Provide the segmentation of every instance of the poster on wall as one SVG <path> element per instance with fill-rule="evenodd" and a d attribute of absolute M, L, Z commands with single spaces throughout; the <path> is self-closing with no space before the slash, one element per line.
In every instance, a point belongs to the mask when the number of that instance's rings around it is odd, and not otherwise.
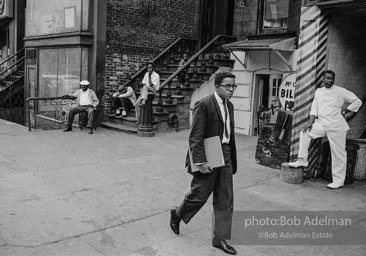
<path fill-rule="evenodd" d="M 64 20 L 65 20 L 64 24 L 64 28 L 69 29 L 73 29 L 75 26 L 75 19 L 76 7 L 74 6 L 72 7 L 68 7 L 64 9 Z"/>
<path fill-rule="evenodd" d="M 284 78 L 281 83 L 279 90 L 279 95 L 278 95 L 281 106 L 285 109 L 292 109 L 294 102 L 295 91 L 296 83 L 296 73 L 292 73 Z"/>

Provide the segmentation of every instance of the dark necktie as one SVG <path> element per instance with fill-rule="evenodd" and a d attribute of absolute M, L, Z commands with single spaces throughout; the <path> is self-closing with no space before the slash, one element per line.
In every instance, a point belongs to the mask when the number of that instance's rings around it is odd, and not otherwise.
<path fill-rule="evenodd" d="M 148 80 L 149 78 L 148 82 L 150 87 L 152 87 L 153 86 L 151 78 L 151 74 L 149 72 Z"/>
<path fill-rule="evenodd" d="M 229 139 L 227 138 L 229 138 L 227 126 L 227 122 L 228 116 L 227 107 L 226 100 L 224 100 L 223 103 L 225 115 L 224 126 L 224 134 L 225 138 Z"/>

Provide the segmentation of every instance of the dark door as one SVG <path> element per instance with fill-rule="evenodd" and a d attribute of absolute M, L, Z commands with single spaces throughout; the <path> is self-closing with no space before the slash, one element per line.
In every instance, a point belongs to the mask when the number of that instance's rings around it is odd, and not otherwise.
<path fill-rule="evenodd" d="M 234 4 L 235 0 L 202 0 L 201 5 L 201 47 L 208 43 L 212 39 L 216 36 L 221 34 L 228 35 L 232 35 L 233 31 Z"/>

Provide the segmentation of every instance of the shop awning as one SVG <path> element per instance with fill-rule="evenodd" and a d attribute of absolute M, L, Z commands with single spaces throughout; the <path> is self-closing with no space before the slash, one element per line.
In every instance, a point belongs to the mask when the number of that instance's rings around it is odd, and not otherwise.
<path fill-rule="evenodd" d="M 271 50 L 279 56 L 285 63 L 290 69 L 292 71 L 291 63 L 288 62 L 281 52 L 285 51 L 288 52 L 293 52 L 295 49 L 295 37 L 289 38 L 283 38 L 261 39 L 248 39 L 227 44 L 221 46 L 225 49 L 228 49 L 239 62 L 247 69 L 247 55 L 246 53 L 244 63 L 237 57 L 234 51 L 256 51 Z"/>
<path fill-rule="evenodd" d="M 267 39 L 254 39 L 256 40 L 251 39 L 251 40 L 247 39 L 242 41 L 239 41 L 223 45 L 222 47 L 226 49 L 228 49 L 232 51 L 236 51 L 265 50 L 287 51 L 294 51 L 295 49 L 295 37 L 291 38 L 289 38 L 283 39 L 285 38 Z"/>

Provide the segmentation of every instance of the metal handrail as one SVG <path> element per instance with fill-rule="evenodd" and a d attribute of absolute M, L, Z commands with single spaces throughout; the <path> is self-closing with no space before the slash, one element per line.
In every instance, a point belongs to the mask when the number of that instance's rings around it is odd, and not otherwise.
<path fill-rule="evenodd" d="M 9 66 L 1 72 L 0 73 L 0 77 L 9 70 L 11 70 L 14 66 L 18 66 L 18 64 L 24 64 L 24 60 L 25 58 L 23 55 L 23 57 L 19 59 L 10 66 Z M 7 76 L 3 76 L 2 79 L 3 79 L 10 75 L 9 73 Z"/>
<path fill-rule="evenodd" d="M 208 43 L 203 47 L 188 60 L 184 65 L 179 68 L 167 79 L 162 83 L 159 89 L 156 93 L 156 94 L 160 92 L 166 85 L 167 84 L 171 82 L 178 74 L 184 70 L 194 61 L 203 53 L 217 41 L 222 38 L 226 37 L 227 38 L 236 39 L 235 37 L 224 35 L 219 35 L 214 38 Z"/>
<path fill-rule="evenodd" d="M 162 57 L 170 50 L 177 45 L 180 41 L 185 40 L 197 41 L 197 40 L 185 38 L 179 37 L 181 38 L 178 38 L 161 52 L 153 59 L 149 62 L 153 62 L 154 63 Z M 145 65 L 144 67 L 137 71 L 131 78 L 126 84 L 125 82 L 125 86 L 129 86 L 134 80 L 136 78 L 144 72 L 145 72 L 147 68 Z"/>
<path fill-rule="evenodd" d="M 21 52 L 24 52 L 24 48 L 23 48 L 17 52 L 6 59 L 2 62 L 0 63 L 0 67 L 2 65 L 11 59 L 19 54 L 19 56 Z"/>

